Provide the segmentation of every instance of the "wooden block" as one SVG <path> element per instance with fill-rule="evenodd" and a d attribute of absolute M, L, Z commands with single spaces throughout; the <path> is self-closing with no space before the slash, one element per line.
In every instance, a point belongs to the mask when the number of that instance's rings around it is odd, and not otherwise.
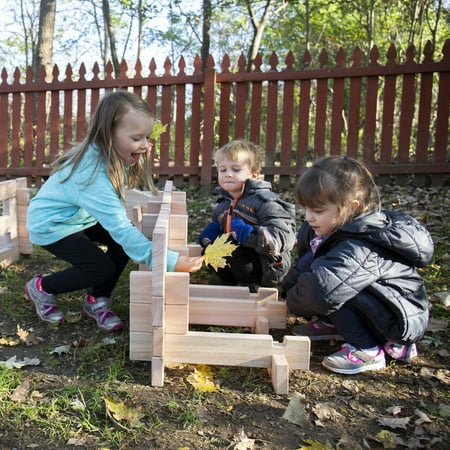
<path fill-rule="evenodd" d="M 201 246 L 197 244 L 188 244 L 187 246 L 188 252 L 188 256 L 195 257 L 197 256 L 201 256 L 203 250 Z"/>
<path fill-rule="evenodd" d="M 165 276 L 166 278 L 165 302 L 168 304 L 188 304 L 189 288 L 189 273 L 183 272 L 166 272 Z M 130 303 L 138 302 L 143 303 L 151 303 L 152 289 L 152 285 L 153 271 L 130 271 Z"/>
<path fill-rule="evenodd" d="M 165 308 L 164 301 L 164 297 L 155 296 L 151 296 L 152 314 L 151 321 L 152 327 L 164 327 L 165 317 L 164 312 Z"/>
<path fill-rule="evenodd" d="M 162 196 L 162 192 L 154 196 L 150 191 L 143 191 L 135 189 L 125 189 L 126 206 L 131 208 L 137 206 L 143 207 L 149 202 L 160 200 Z"/>
<path fill-rule="evenodd" d="M 153 333 L 152 318 L 152 303 L 130 303 L 130 331 Z M 188 332 L 188 304 L 184 305 L 166 305 L 166 312 L 165 310 L 166 321 L 165 332 L 168 333 L 184 334 Z"/>
<path fill-rule="evenodd" d="M 181 242 L 180 246 L 187 246 L 188 219 L 187 215 L 175 214 L 170 214 L 170 225 L 169 234 L 170 232 L 169 238 L 170 237 L 169 241 L 176 240 Z"/>
<path fill-rule="evenodd" d="M 190 285 L 190 297 L 209 298 L 209 299 L 220 298 L 225 298 L 230 299 L 234 298 L 240 300 L 249 299 L 250 293 L 247 287 L 235 286 L 211 285 L 195 284 Z"/>
<path fill-rule="evenodd" d="M 139 303 L 131 302 L 130 305 L 130 324 L 129 322 L 130 331 L 152 333 L 152 306 L 151 302 L 147 303 Z"/>
<path fill-rule="evenodd" d="M 142 233 L 142 208 L 139 206 L 135 206 L 128 212 L 127 213 L 129 218 L 138 230 L 139 229 Z"/>
<path fill-rule="evenodd" d="M 162 202 L 162 195 L 160 201 L 156 200 L 152 201 L 147 203 L 145 212 L 151 214 L 155 214 L 157 215 L 160 211 L 161 206 Z"/>
<path fill-rule="evenodd" d="M 255 322 L 255 333 L 260 334 L 269 334 L 270 326 L 270 322 L 267 316 L 257 316 Z"/>
<path fill-rule="evenodd" d="M 237 299 L 215 298 L 202 298 L 189 296 L 189 324 L 200 324 L 222 326 L 255 327 L 256 315 L 256 303 Z"/>
<path fill-rule="evenodd" d="M 25 177 L 18 177 L 20 178 L 16 178 L 15 181 L 17 189 L 22 189 L 27 187 L 27 178 Z"/>
<path fill-rule="evenodd" d="M 165 331 L 165 335 L 170 334 L 186 334 L 189 330 L 188 313 L 189 309 L 187 304 L 174 304 L 170 305 L 166 304 L 166 309 L 165 314 L 166 320 Z"/>
<path fill-rule="evenodd" d="M 24 187 L 17 187 L 16 194 L 17 205 L 23 205 L 28 206 L 30 201 L 31 195 L 31 189 Z"/>
<path fill-rule="evenodd" d="M 9 181 L 4 181 L 0 182 L 0 201 L 7 200 L 5 199 L 15 198 L 17 186 L 15 180 L 7 180 Z"/>
<path fill-rule="evenodd" d="M 143 361 L 151 361 L 152 353 L 152 333 L 147 333 L 130 331 L 129 356 L 130 360 Z"/>
<path fill-rule="evenodd" d="M 189 317 L 189 323 L 194 324 L 205 324 L 221 326 L 244 326 L 253 328 L 257 326 L 256 322 L 258 317 L 267 318 L 269 321 L 269 328 L 283 329 L 286 327 L 287 309 L 285 302 L 277 301 L 264 302 L 267 306 L 262 306 L 256 301 L 249 298 L 249 293 L 247 288 L 238 288 L 241 290 L 225 290 L 223 286 L 217 289 L 217 286 L 197 285 L 190 285 L 189 304 L 190 302 Z M 237 297 L 235 293 L 242 293 L 242 298 Z"/>
<path fill-rule="evenodd" d="M 180 203 L 174 202 L 172 199 L 171 206 L 171 214 L 178 215 L 186 215 L 187 213 L 187 208 L 186 203 Z"/>
<path fill-rule="evenodd" d="M 165 340 L 164 327 L 152 327 L 152 356 L 156 356 L 163 357 L 164 355 Z"/>
<path fill-rule="evenodd" d="M 189 273 L 185 272 L 166 272 L 165 276 L 166 280 L 165 285 L 165 305 L 173 304 L 184 305 L 188 305 L 189 301 L 189 286 L 190 277 Z"/>
<path fill-rule="evenodd" d="M 0 266 L 4 267 L 9 265 L 16 261 L 19 257 L 19 251 L 17 245 L 12 246 L 4 248 L 0 248 Z"/>
<path fill-rule="evenodd" d="M 172 204 L 186 204 L 186 192 L 184 191 L 172 191 Z"/>
<path fill-rule="evenodd" d="M 142 232 L 147 238 L 152 239 L 154 229 L 157 221 L 158 215 L 159 214 L 155 214 L 145 213 L 142 216 L 142 221 L 141 230 Z"/>
<path fill-rule="evenodd" d="M 166 334 L 165 339 L 165 362 L 173 362 L 199 364 L 220 365 L 272 368 L 272 355 L 279 354 L 284 355 L 291 369 L 309 369 L 310 349 L 310 339 L 302 336 L 285 336 L 283 343 L 273 341 L 271 335 L 263 335 L 232 333 L 202 332 L 190 332 L 184 335 Z"/>
<path fill-rule="evenodd" d="M 158 227 L 154 229 L 153 238 L 153 242 L 152 271 L 154 275 L 152 283 L 152 296 L 164 297 L 165 276 L 167 261 L 167 228 Z"/>
<path fill-rule="evenodd" d="M 130 303 L 136 302 L 145 303 L 151 303 L 151 287 L 152 273 L 149 271 L 130 271 Z"/>
<path fill-rule="evenodd" d="M 164 382 L 164 359 L 161 357 L 152 357 L 151 362 L 151 382 L 152 386 L 159 386 L 159 387 L 163 386 Z"/>
<path fill-rule="evenodd" d="M 4 235 L 7 234 L 9 235 L 11 239 L 13 239 L 17 237 L 17 225 L 16 221 L 12 219 L 10 215 L 3 215 L 1 216 L 0 217 L 0 235 Z"/>
<path fill-rule="evenodd" d="M 289 393 L 289 365 L 285 355 L 275 354 L 272 358 L 271 375 L 272 383 L 274 390 L 277 394 L 284 395 Z"/>

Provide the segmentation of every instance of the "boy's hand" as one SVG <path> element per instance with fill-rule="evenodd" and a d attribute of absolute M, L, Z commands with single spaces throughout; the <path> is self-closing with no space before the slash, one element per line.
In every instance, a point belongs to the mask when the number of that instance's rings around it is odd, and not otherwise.
<path fill-rule="evenodd" d="M 202 266 L 204 258 L 203 256 L 192 257 L 184 256 L 179 256 L 175 268 L 174 272 L 194 272 L 199 270 Z"/>
<path fill-rule="evenodd" d="M 235 238 L 240 244 L 245 245 L 251 232 L 253 231 L 254 227 L 251 225 L 247 224 L 244 220 L 240 218 L 236 218 L 231 221 L 231 230 L 235 237 Z"/>
<path fill-rule="evenodd" d="M 218 236 L 220 232 L 220 226 L 218 222 L 211 222 L 202 230 L 199 236 L 199 244 L 204 248 L 205 248 L 215 240 Z"/>

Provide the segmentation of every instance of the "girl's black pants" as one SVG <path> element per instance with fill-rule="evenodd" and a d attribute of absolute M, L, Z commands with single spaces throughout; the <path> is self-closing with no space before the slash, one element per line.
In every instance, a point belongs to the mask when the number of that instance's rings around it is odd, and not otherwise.
<path fill-rule="evenodd" d="M 95 297 L 110 297 L 115 286 L 129 259 L 121 246 L 113 240 L 110 234 L 98 222 L 96 225 L 62 239 L 54 243 L 43 247 L 58 258 L 68 263 L 72 266 L 46 276 L 42 279 L 42 289 L 51 294 L 61 294 L 83 289 Z"/>

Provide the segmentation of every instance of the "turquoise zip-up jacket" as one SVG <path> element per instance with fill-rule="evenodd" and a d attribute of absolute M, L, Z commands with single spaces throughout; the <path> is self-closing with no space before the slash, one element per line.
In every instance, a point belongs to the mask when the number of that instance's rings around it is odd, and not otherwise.
<path fill-rule="evenodd" d="M 27 226 L 30 241 L 35 244 L 43 246 L 51 244 L 70 235 L 93 226 L 98 222 L 107 230 L 115 241 L 121 245 L 128 256 L 136 262 L 152 267 L 152 242 L 148 239 L 135 227 L 127 216 L 126 209 L 112 185 L 103 162 L 98 162 L 98 151 L 96 147 L 91 145 L 74 173 L 64 182 L 60 182 L 67 177 L 72 166 L 66 167 L 50 176 L 29 204 L 27 215 Z M 167 257 L 167 270 L 173 272 L 178 258 L 178 253 L 168 250 Z"/>

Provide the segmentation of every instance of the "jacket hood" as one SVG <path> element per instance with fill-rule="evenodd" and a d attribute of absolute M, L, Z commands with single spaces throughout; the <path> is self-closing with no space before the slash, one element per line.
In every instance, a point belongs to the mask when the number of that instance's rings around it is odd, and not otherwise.
<path fill-rule="evenodd" d="M 358 217 L 344 225 L 344 226 L 339 230 L 350 237 L 355 234 L 359 238 L 383 248 L 405 260 L 412 265 L 416 267 L 423 267 L 429 263 L 433 255 L 434 249 L 434 245 L 431 236 L 425 226 L 410 216 L 401 212 L 392 210 L 383 210 L 378 212 L 372 212 Z"/>

